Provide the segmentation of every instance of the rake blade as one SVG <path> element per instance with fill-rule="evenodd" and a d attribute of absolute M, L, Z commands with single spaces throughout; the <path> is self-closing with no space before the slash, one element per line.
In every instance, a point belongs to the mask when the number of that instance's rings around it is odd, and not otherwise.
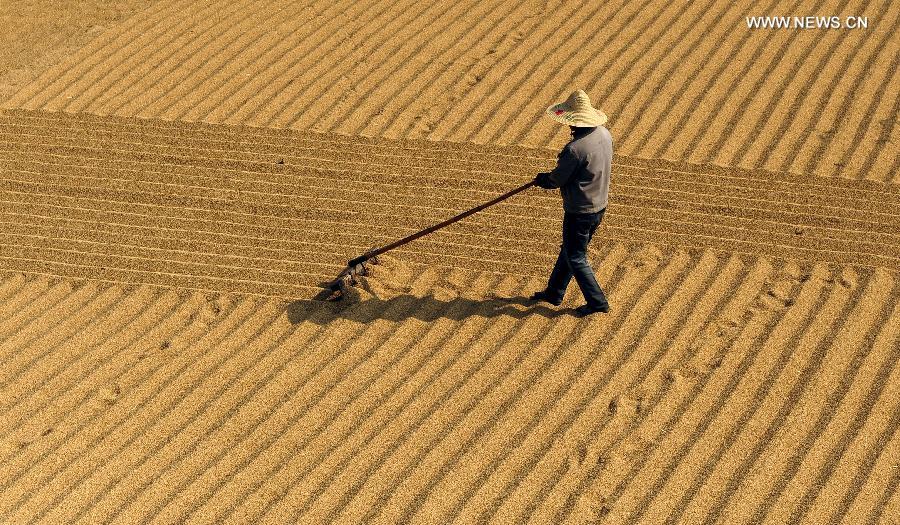
<path fill-rule="evenodd" d="M 358 284 L 358 276 L 369 274 L 366 262 L 360 262 L 344 269 L 334 280 L 327 283 L 323 286 L 323 290 L 314 297 L 315 300 L 326 301 L 338 301 L 343 299 L 347 289 Z"/>

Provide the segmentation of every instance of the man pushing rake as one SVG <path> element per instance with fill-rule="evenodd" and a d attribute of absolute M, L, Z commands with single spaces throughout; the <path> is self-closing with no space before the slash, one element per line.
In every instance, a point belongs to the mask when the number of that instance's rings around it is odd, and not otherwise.
<path fill-rule="evenodd" d="M 575 309 L 577 315 L 583 316 L 598 312 L 608 313 L 610 307 L 587 259 L 587 246 L 603 218 L 607 206 L 612 156 L 612 140 L 610 132 L 604 127 L 607 117 L 602 111 L 593 108 L 586 93 L 579 90 L 571 94 L 567 101 L 547 108 L 547 114 L 556 121 L 569 125 L 572 138 L 559 153 L 556 167 L 551 172 L 538 174 L 534 182 L 537 186 L 547 189 L 560 188 L 564 212 L 561 249 L 546 288 L 532 295 L 530 299 L 560 305 L 573 275 L 587 303 Z"/>
<path fill-rule="evenodd" d="M 566 101 L 549 107 L 546 112 L 554 121 L 569 125 L 572 138 L 558 155 L 556 167 L 552 171 L 538 174 L 534 180 L 507 193 L 447 220 L 385 246 L 372 250 L 348 262 L 348 267 L 319 294 L 320 299 L 340 299 L 346 287 L 355 284 L 357 274 L 366 274 L 366 264 L 385 252 L 424 236 L 506 199 L 533 186 L 560 190 L 564 213 L 560 251 L 545 289 L 532 294 L 531 300 L 560 305 L 570 281 L 574 277 L 587 303 L 575 309 L 575 315 L 581 317 L 598 312 L 608 313 L 609 305 L 587 259 L 587 248 L 604 215 L 607 206 L 612 156 L 612 139 L 609 131 L 603 126 L 607 120 L 606 114 L 591 105 L 589 98 L 583 90 L 577 90 L 570 95 Z"/>

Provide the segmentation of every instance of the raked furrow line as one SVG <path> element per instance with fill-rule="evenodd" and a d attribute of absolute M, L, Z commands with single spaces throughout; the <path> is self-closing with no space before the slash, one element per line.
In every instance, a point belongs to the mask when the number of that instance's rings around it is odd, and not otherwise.
<path fill-rule="evenodd" d="M 552 151 L 508 147 L 484 147 L 413 141 L 392 141 L 296 132 L 14 111 L 0 115 L 0 240 L 5 268 L 61 276 L 289 297 L 307 294 L 354 255 L 467 209 L 553 165 Z M 830 181 L 775 173 L 637 160 L 618 156 L 609 211 L 602 230 L 605 240 L 653 243 L 879 267 L 897 267 L 900 261 L 900 192 L 893 186 L 863 181 Z M 411 262 L 474 270 L 493 270 L 520 275 L 537 275 L 552 264 L 560 216 L 556 195 L 535 189 L 398 251 Z"/>
<path fill-rule="evenodd" d="M 760 522 L 879 523 L 897 512 L 899 421 L 897 414 L 900 232 L 900 189 L 884 184 L 616 156 L 609 211 L 589 254 L 613 306 L 610 315 L 579 320 L 565 311 L 580 300 L 573 286 L 563 308 L 529 304 L 521 297 L 542 286 L 556 249 L 560 217 L 558 195 L 534 189 L 382 259 L 355 298 L 339 304 L 310 301 L 319 281 L 332 277 L 347 258 L 476 205 L 552 166 L 554 153 L 545 149 L 358 137 L 285 130 L 25 111 L 0 112 L 0 429 L 0 521 L 70 523 L 200 522 L 553 523 Z"/>

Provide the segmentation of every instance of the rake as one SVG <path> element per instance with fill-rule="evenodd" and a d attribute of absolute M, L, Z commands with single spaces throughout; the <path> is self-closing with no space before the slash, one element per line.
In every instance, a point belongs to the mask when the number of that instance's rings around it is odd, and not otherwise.
<path fill-rule="evenodd" d="M 358 283 L 358 276 L 368 275 L 369 264 L 377 264 L 377 257 L 386 252 L 406 244 L 461 220 L 484 209 L 507 199 L 535 185 L 535 181 L 531 181 L 491 200 L 461 213 L 451 218 L 379 248 L 375 248 L 349 261 L 346 268 L 340 272 L 334 280 L 324 284 L 323 289 L 314 299 L 321 300 L 336 301 L 343 298 L 347 289 Z"/>

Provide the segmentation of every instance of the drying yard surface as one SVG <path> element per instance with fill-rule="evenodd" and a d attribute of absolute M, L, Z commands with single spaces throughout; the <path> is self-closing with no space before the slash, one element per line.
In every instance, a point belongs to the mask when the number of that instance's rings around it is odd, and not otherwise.
<path fill-rule="evenodd" d="M 521 148 L 363 138 L 292 131 L 23 111 L 0 112 L 0 155 L 3 165 L 0 235 L 6 269 L 78 277 L 292 297 L 311 293 L 324 278 L 336 275 L 349 258 L 468 209 L 528 180 L 535 173 L 553 167 L 554 152 Z M 900 187 L 862 180 L 830 179 L 638 159 L 616 156 L 614 209 L 603 224 L 603 240 L 672 244 L 683 247 L 893 268 L 900 267 Z M 524 275 L 544 274 L 555 260 L 562 215 L 557 193 L 534 189 L 394 252 L 405 261 Z"/>
<path fill-rule="evenodd" d="M 17 272 L 3 282 L 3 515 L 16 521 L 196 520 L 379 520 L 396 523 L 494 520 L 516 524 L 529 515 L 538 523 L 608 519 L 616 522 L 779 519 L 789 516 L 856 523 L 891 514 L 897 484 L 900 305 L 896 272 L 899 254 L 898 188 L 869 182 L 792 176 L 616 158 L 616 205 L 591 256 L 614 302 L 610 316 L 578 321 L 561 310 L 523 305 L 522 296 L 541 286 L 540 271 L 551 266 L 559 213 L 555 196 L 535 190 L 389 256 L 346 305 L 305 300 L 348 257 L 477 203 L 553 162 L 543 150 L 354 138 L 287 131 L 11 111 L 0 116 L 4 267 Z"/>
<path fill-rule="evenodd" d="M 869 31 L 747 31 L 742 18 L 750 2 L 328 2 L 163 0 L 119 3 L 68 20 L 71 40 L 49 39 L 0 58 L 5 67 L 20 61 L 15 94 L 0 88 L 0 238 L 0 522 L 21 523 L 694 523 L 897 523 L 900 512 L 900 194 L 898 167 L 898 2 L 823 1 L 783 8 L 871 16 Z M 562 217 L 557 194 L 534 189 L 385 256 L 347 301 L 329 304 L 309 300 L 348 258 L 488 200 L 551 167 L 566 133 L 539 113 L 574 87 L 583 87 L 608 114 L 617 146 L 609 210 L 589 254 L 612 305 L 611 313 L 578 320 L 567 311 L 582 299 L 574 285 L 561 308 L 530 304 L 522 298 L 543 285 L 554 259 Z M 20 26 L 13 40 L 35 42 L 54 6 L 29 2 L 43 18 Z M 65 49 L 97 24 L 110 28 L 64 59 Z M 30 17 L 23 9 L 0 21 L 11 26 Z"/>
<path fill-rule="evenodd" d="M 899 182 L 900 56 L 900 3 L 883 0 L 823 0 L 775 3 L 672 0 L 611 1 L 471 0 L 452 2 L 422 1 L 164 0 L 105 33 L 10 97 L 9 107 L 308 129 L 375 136 L 537 146 L 563 143 L 566 129 L 542 116 L 542 110 L 581 85 L 610 117 L 609 126 L 620 154 L 792 172 Z M 867 30 L 747 30 L 745 16 L 825 13 L 868 16 Z"/>
<path fill-rule="evenodd" d="M 150 7 L 152 0 L 83 0 L 62 2 L 55 0 L 17 0 L 4 2 L 0 11 L 0 101 L 4 101 L 49 68 L 64 59 L 107 30 L 125 21 L 133 14 Z"/>

